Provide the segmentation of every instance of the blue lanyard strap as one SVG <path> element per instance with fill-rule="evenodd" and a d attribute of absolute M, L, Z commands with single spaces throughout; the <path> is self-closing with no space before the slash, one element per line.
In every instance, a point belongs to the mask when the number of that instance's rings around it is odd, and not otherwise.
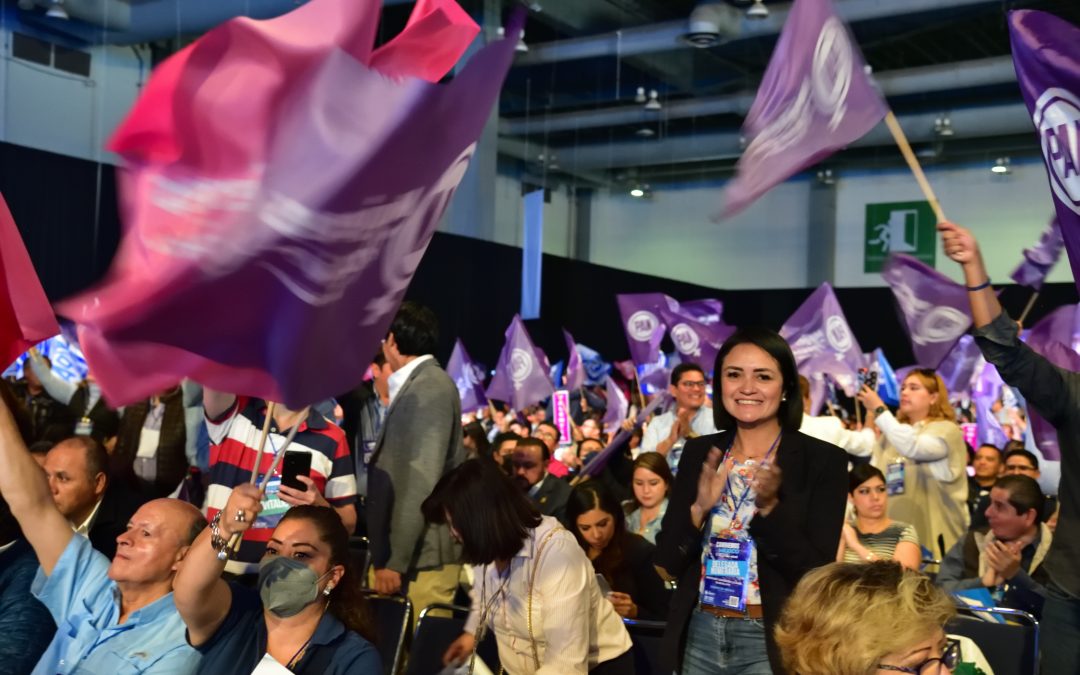
<path fill-rule="evenodd" d="M 750 489 L 749 481 L 747 481 L 740 498 L 737 504 L 731 496 L 732 492 L 729 472 L 725 479 L 726 483 L 725 489 L 721 499 L 723 501 L 725 497 L 730 498 L 733 506 L 732 520 L 727 527 L 730 528 L 749 495 Z M 767 462 L 778 445 L 782 434 L 782 429 L 762 460 L 762 463 Z M 724 462 L 730 453 L 736 438 L 733 436 L 732 440 L 724 454 Z"/>

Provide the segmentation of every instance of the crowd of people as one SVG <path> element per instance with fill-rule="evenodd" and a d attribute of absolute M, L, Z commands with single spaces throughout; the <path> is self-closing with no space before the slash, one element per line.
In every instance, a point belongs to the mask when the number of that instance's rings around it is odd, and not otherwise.
<path fill-rule="evenodd" d="M 931 369 L 913 369 L 903 380 L 895 412 L 867 385 L 857 392 L 863 423 L 809 415 L 809 388 L 786 341 L 769 328 L 742 327 L 723 343 L 713 364 L 681 363 L 670 372 L 669 404 L 642 425 L 625 420 L 622 446 L 608 448 L 602 392 L 583 389 L 573 399 L 570 434 L 565 437 L 542 403 L 516 412 L 500 402 L 463 414 L 457 387 L 434 358 L 439 329 L 433 311 L 408 301 L 401 306 L 362 386 L 335 399 L 299 409 L 186 382 L 123 410 L 109 410 L 92 377 L 72 386 L 56 377 L 43 356 L 32 351 L 20 381 L 0 383 L 0 647 L 0 673 L 373 673 L 383 671 L 369 605 L 371 594 L 408 596 L 415 613 L 433 604 L 468 603 L 469 620 L 443 656 L 447 664 L 470 664 L 485 634 L 493 633 L 501 664 L 508 673 L 633 673 L 632 642 L 624 620 L 664 621 L 662 673 L 711 674 L 941 672 L 966 657 L 944 631 L 956 609 L 947 593 L 985 590 L 995 605 L 1020 609 L 1042 619 L 1044 673 L 1074 673 L 1080 634 L 1080 552 L 1075 534 L 1080 375 L 1061 370 L 1027 348 L 989 287 L 977 245 L 966 229 L 942 224 L 946 254 L 961 264 L 968 284 L 978 346 L 1029 405 L 1058 429 L 1063 458 L 1060 500 L 1043 495 L 1037 456 L 1021 447 L 967 446 L 942 378 Z M 349 550 L 361 536 L 368 542 L 369 570 Z"/>

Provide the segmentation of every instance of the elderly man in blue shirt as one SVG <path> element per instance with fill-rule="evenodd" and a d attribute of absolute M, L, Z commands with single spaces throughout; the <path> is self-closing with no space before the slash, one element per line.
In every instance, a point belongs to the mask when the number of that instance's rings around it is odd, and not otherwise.
<path fill-rule="evenodd" d="M 112 563 L 82 536 L 76 534 L 54 504 L 43 473 L 24 446 L 9 409 L 0 404 L 0 489 L 41 564 L 31 590 L 51 613 L 59 629 L 33 671 L 33 675 L 67 675 L 137 673 L 179 675 L 195 672 L 200 657 L 186 642 L 185 628 L 172 599 L 172 580 L 193 539 L 206 525 L 200 513 L 191 505 L 174 499 L 158 499 L 145 504 L 132 516 L 127 530 L 117 538 L 117 553 Z"/>

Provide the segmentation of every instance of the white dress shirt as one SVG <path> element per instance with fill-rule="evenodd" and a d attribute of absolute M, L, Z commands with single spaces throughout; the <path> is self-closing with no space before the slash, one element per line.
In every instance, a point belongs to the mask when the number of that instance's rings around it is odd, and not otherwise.
<path fill-rule="evenodd" d="M 812 417 L 804 413 L 799 431 L 807 435 L 833 444 L 843 449 L 855 457 L 867 457 L 871 455 L 876 441 L 875 435 L 872 429 L 866 428 L 859 431 L 847 430 L 839 418 L 831 416 Z"/>
<path fill-rule="evenodd" d="M 574 537 L 552 517 L 544 516 L 540 525 L 531 531 L 522 548 L 502 575 L 493 564 L 473 567 L 472 609 L 464 630 L 476 636 L 482 617 L 488 630 L 494 630 L 500 661 L 506 671 L 518 675 L 586 675 L 591 668 L 622 655 L 632 647 L 630 637 L 611 603 L 602 596 L 591 564 Z M 532 636 L 529 629 L 530 589 L 531 598 Z M 534 661 L 534 644 L 539 666 Z"/>
<path fill-rule="evenodd" d="M 422 362 L 434 359 L 431 354 L 419 356 L 392 373 L 387 379 L 388 385 L 388 405 L 392 402 L 410 375 Z"/>

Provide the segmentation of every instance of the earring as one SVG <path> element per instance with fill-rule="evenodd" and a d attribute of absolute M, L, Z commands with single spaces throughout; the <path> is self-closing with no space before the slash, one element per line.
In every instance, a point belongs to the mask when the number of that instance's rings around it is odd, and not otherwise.
<path fill-rule="evenodd" d="M 322 594 L 326 597 L 329 597 L 334 587 L 334 585 L 332 584 L 328 584 L 325 588 Z"/>
<path fill-rule="evenodd" d="M 786 395 L 782 395 L 781 400 L 781 402 L 786 402 L 787 398 L 786 399 Z"/>

